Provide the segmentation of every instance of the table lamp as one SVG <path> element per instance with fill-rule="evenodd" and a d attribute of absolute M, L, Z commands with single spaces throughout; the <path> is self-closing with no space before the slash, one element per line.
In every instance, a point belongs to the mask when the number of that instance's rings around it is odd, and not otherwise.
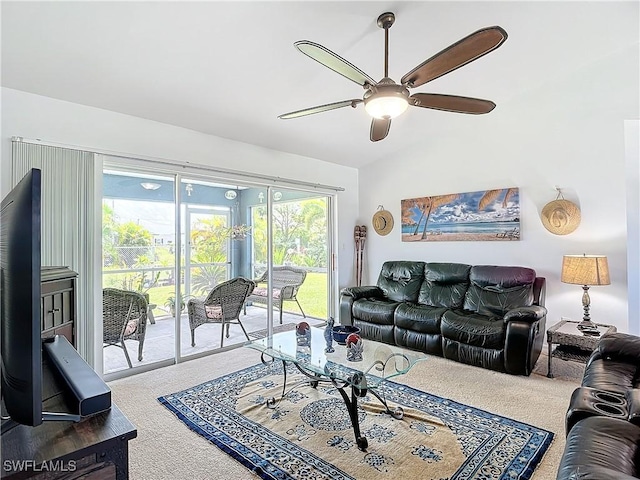
<path fill-rule="evenodd" d="M 584 312 L 583 321 L 578 324 L 577 328 L 581 330 L 592 330 L 597 328 L 596 324 L 591 321 L 589 312 L 590 304 L 590 299 L 588 291 L 590 285 L 610 285 L 610 280 L 607 257 L 602 255 L 567 255 L 563 256 L 561 279 L 563 283 L 575 284 L 582 285 L 583 290 L 582 303 Z"/>

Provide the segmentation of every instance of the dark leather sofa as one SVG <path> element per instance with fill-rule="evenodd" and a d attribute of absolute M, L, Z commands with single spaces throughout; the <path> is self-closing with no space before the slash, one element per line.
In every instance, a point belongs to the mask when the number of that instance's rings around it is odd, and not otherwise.
<path fill-rule="evenodd" d="M 567 413 L 567 435 L 565 448 L 558 471 L 557 480 L 626 480 L 640 478 L 640 337 L 622 333 L 611 333 L 602 337 L 586 366 L 581 388 L 574 390 Z"/>
<path fill-rule="evenodd" d="M 547 312 L 544 306 L 545 279 L 536 275 L 535 271 L 526 267 L 481 265 L 476 266 L 454 263 L 429 263 L 418 261 L 388 261 L 383 264 L 376 286 L 347 287 L 341 290 L 340 307 L 340 324 L 359 326 L 363 338 L 401 346 L 465 363 L 512 374 L 529 375 L 538 359 L 542 346 Z"/>

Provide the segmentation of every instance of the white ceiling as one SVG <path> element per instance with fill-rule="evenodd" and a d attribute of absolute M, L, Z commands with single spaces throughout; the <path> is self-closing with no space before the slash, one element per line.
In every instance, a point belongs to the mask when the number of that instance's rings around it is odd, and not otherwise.
<path fill-rule="evenodd" d="M 544 84 L 638 42 L 638 2 L 437 2 L 365 1 L 347 2 L 2 2 L 2 86 L 149 119 L 239 141 L 355 167 L 382 159 L 401 149 L 412 148 L 460 127 L 460 116 L 468 127 L 498 113 L 501 106 Z M 480 28 L 500 24 L 510 36 L 501 48 L 456 71 L 420 87 L 414 91 L 455 94 L 494 100 L 498 108 L 486 116 L 472 116 L 413 108 L 394 121 L 388 138 L 375 144 L 369 141 L 369 121 L 362 105 L 289 120 L 276 119 L 280 113 L 363 96 L 362 88 L 294 50 L 293 41 L 304 39 L 320 43 L 377 79 L 383 76 L 384 32 L 375 25 L 379 13 L 393 10 L 397 21 L 390 31 L 390 76 L 395 80 L 433 54 Z"/>

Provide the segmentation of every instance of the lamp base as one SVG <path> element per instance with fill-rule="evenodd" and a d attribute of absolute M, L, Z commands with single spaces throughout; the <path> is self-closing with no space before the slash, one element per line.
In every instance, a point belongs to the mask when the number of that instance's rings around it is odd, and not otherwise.
<path fill-rule="evenodd" d="M 593 322 L 589 320 L 584 320 L 577 325 L 577 329 L 581 331 L 583 334 L 588 335 L 599 336 L 600 334 L 597 325 Z"/>

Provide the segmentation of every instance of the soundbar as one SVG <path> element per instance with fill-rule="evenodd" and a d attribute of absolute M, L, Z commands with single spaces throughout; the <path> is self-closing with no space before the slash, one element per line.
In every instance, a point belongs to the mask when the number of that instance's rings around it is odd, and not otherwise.
<path fill-rule="evenodd" d="M 97 374 L 78 353 L 64 336 L 57 335 L 44 340 L 43 345 L 53 365 L 60 374 L 78 403 L 78 412 L 81 417 L 88 416 L 107 410 L 111 407 L 111 390 Z"/>

